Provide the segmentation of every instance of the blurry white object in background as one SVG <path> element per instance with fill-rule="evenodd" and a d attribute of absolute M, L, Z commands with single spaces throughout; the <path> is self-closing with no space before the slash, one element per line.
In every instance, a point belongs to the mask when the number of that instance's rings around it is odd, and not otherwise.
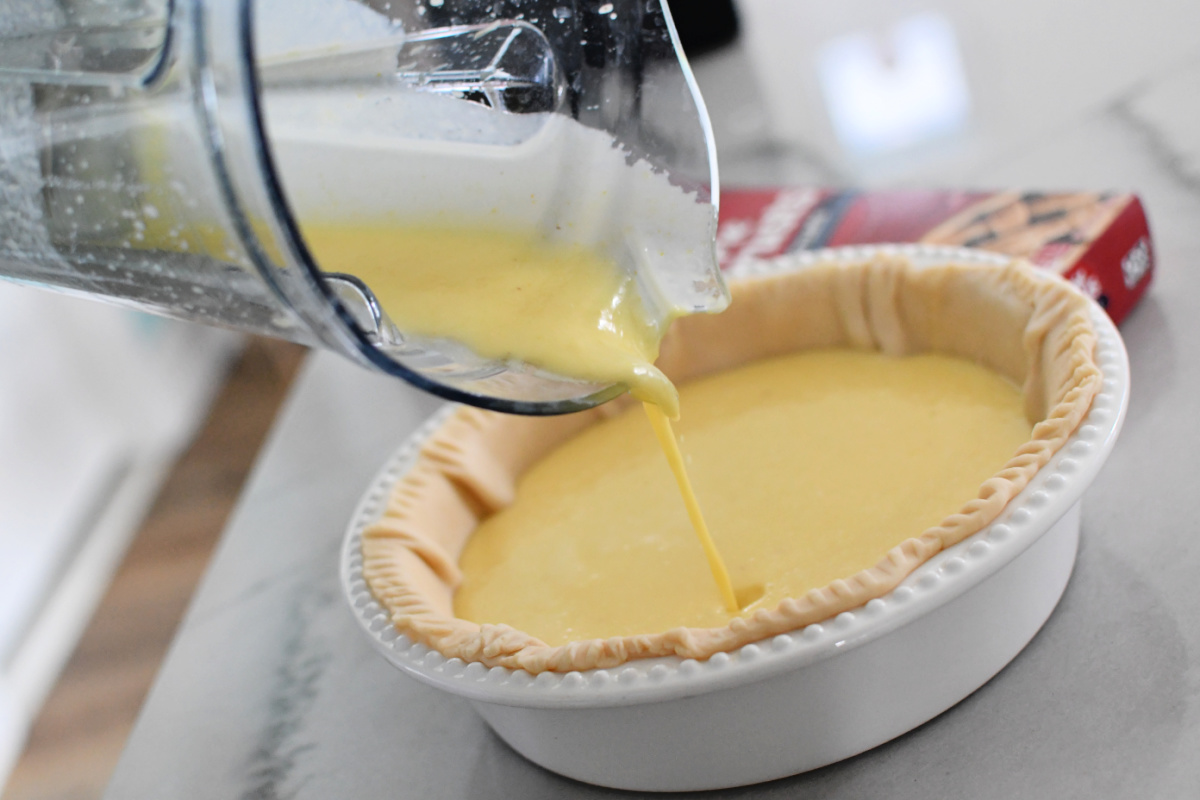
<path fill-rule="evenodd" d="M 69 655 L 175 458 L 203 419 L 228 362 L 242 341 L 233 333 L 162 319 L 88 301 L 0 282 L 0 786 L 20 750 L 29 725 Z"/>
<path fill-rule="evenodd" d="M 875 188 L 918 181 L 926 185 L 949 185 L 971 180 L 969 171 L 1121 99 L 1135 87 L 1176 66 L 1197 48 L 1194 26 L 1162 22 L 1179 18 L 1184 7 L 1175 0 L 1108 0 L 1102 4 L 1082 4 L 1060 0 L 1011 0 L 1001 5 L 983 0 L 854 0 L 833 3 L 814 0 L 736 0 L 742 33 L 734 48 L 748 62 L 770 125 L 760 149 L 770 160 L 769 169 L 760 169 L 739 159 L 726 159 L 718 136 L 722 175 L 733 186 L 745 174 L 769 183 L 824 182 Z M 866 159 L 842 147 L 822 83 L 822 55 L 829 44 L 864 33 L 883 42 L 907 20 L 935 12 L 952 28 L 970 96 L 970 124 L 953 146 L 882 152 Z M 714 119 L 733 104 L 707 90 L 720 83 L 700 81 Z"/>
<path fill-rule="evenodd" d="M 966 130 L 970 109 L 970 97 L 953 27 L 943 15 L 931 12 L 910 17 L 896 24 L 884 39 L 864 30 L 835 38 L 822 47 L 816 56 L 826 107 L 841 146 L 851 155 L 867 156 L 913 148 L 934 140 L 945 139 Z"/>

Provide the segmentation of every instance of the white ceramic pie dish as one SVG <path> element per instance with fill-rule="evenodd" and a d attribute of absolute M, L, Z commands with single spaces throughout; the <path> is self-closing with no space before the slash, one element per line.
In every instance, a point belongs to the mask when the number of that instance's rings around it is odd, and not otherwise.
<path fill-rule="evenodd" d="M 832 619 L 700 661 L 675 658 L 644 659 L 607 669 L 537 675 L 448 658 L 398 633 L 363 581 L 360 535 L 380 515 L 391 487 L 412 465 L 421 446 L 454 409 L 443 409 L 411 436 L 375 478 L 354 515 L 343 546 L 341 571 L 344 590 L 361 625 L 384 658 L 411 676 L 444 691 L 467 698 L 498 735 L 533 762 L 570 777 L 603 786 L 648 791 L 683 791 L 744 785 L 802 772 L 849 757 L 909 731 L 944 711 L 985 683 L 1019 653 L 1050 615 L 1069 579 L 1079 539 L 1080 499 L 1110 453 L 1125 415 L 1129 392 L 1127 355 L 1117 330 L 1101 308 L 1092 307 L 1098 337 L 1096 359 L 1104 374 L 1103 386 L 1080 428 L 991 525 L 921 565 L 893 591 Z M 857 262 L 882 254 L 905 254 L 918 266 L 948 263 L 1005 263 L 1007 259 L 978 251 L 926 246 L 880 246 L 818 251 L 755 264 L 746 272 L 759 273 L 800 269 L 819 261 Z"/>

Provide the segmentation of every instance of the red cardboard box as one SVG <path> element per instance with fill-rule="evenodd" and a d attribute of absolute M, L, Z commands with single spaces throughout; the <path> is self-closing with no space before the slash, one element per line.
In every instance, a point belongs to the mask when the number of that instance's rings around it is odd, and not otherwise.
<path fill-rule="evenodd" d="M 1119 324 L 1145 292 L 1153 272 L 1154 253 L 1144 209 L 1136 195 L 1115 193 L 986 192 L 941 190 L 864 191 L 811 188 L 724 190 L 716 246 L 724 268 L 742 261 L 819 248 L 878 243 L 926 243 L 978 248 L 1026 259 L 1067 278 L 1103 305 Z"/>

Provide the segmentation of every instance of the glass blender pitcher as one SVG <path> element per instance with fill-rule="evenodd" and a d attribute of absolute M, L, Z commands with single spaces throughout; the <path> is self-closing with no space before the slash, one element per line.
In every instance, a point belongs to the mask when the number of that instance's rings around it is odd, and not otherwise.
<path fill-rule="evenodd" d="M 352 274 L 325 271 L 305 243 L 305 220 L 448 219 L 467 227 L 501 216 L 506 227 L 601 250 L 635 278 L 645 306 L 658 319 L 723 308 L 728 298 L 713 251 L 719 186 L 709 123 L 664 3 L 653 0 L 7 0 L 0 4 L 0 277 L 151 311 L 325 347 L 450 399 L 515 413 L 558 413 L 591 407 L 625 390 L 555 375 L 522 362 L 483 358 L 454 342 L 411 335 L 392 323 L 368 284 Z"/>

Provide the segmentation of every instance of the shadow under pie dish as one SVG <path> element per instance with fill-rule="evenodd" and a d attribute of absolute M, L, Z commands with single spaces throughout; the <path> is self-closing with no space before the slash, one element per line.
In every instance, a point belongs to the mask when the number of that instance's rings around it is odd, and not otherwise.
<path fill-rule="evenodd" d="M 456 619 L 451 605 L 459 552 L 481 517 L 511 501 L 516 478 L 560 442 L 613 412 L 609 409 L 550 420 L 504 417 L 453 407 L 437 415 L 402 448 L 375 481 L 352 522 L 342 559 L 345 589 L 371 639 L 391 662 L 422 681 L 469 698 L 492 727 L 522 754 L 553 770 L 591 783 L 643 790 L 702 789 L 762 781 L 831 763 L 897 736 L 938 714 L 981 685 L 1018 653 L 1052 611 L 1071 571 L 1078 534 L 1078 500 L 1113 445 L 1127 400 L 1127 367 L 1118 334 L 1100 309 L 1059 279 L 978 252 L 922 247 L 883 247 L 821 252 L 756 264 L 752 274 L 730 276 L 735 302 L 723 315 L 684 319 L 664 342 L 659 365 L 679 383 L 794 350 L 841 346 L 901 355 L 930 350 L 968 357 L 1021 384 L 1034 427 L 1030 440 L 963 507 L 929 530 L 901 533 L 876 565 L 718 628 L 549 645 L 511 628 Z M 729 747 L 730 725 L 737 727 L 738 747 Z"/>

